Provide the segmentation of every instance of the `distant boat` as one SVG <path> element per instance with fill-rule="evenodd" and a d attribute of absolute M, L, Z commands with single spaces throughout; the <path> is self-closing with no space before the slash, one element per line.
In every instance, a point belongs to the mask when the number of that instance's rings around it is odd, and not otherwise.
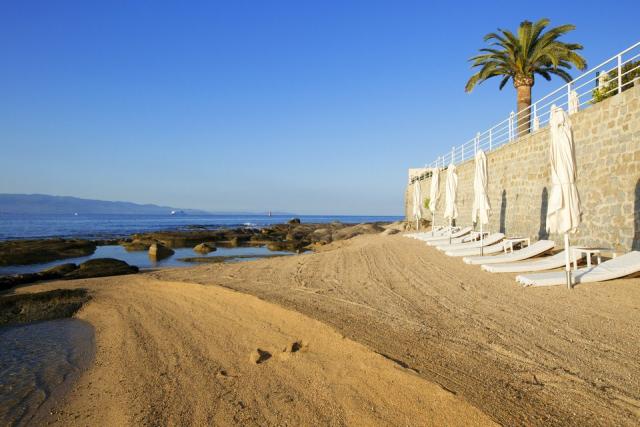
<path fill-rule="evenodd" d="M 270 210 L 268 213 L 269 218 L 270 217 L 272 216 L 272 212 Z"/>
<path fill-rule="evenodd" d="M 74 216 L 78 216 L 78 213 L 76 212 L 75 211 Z"/>
<path fill-rule="evenodd" d="M 172 210 L 170 213 L 171 216 L 183 216 L 187 214 L 185 212 L 181 210 L 177 211 L 176 210 Z"/>

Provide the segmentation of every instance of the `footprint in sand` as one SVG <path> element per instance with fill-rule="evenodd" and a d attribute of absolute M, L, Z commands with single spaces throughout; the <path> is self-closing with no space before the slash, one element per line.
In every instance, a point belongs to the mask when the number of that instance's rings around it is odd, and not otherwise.
<path fill-rule="evenodd" d="M 288 359 L 297 353 L 303 351 L 307 351 L 308 343 L 302 340 L 298 340 L 291 343 L 286 346 L 279 355 L 279 357 L 282 361 Z"/>
<path fill-rule="evenodd" d="M 302 351 L 306 351 L 308 347 L 308 343 L 302 340 L 298 340 L 288 344 L 278 355 L 279 360 L 284 360 L 288 359 L 295 354 Z M 268 351 L 259 348 L 250 354 L 250 361 L 255 364 L 259 364 L 263 363 L 272 358 L 272 354 Z"/>
<path fill-rule="evenodd" d="M 265 362 L 271 358 L 272 356 L 270 352 L 258 348 L 256 351 L 252 352 L 250 356 L 250 361 L 255 364 L 260 364 Z"/>

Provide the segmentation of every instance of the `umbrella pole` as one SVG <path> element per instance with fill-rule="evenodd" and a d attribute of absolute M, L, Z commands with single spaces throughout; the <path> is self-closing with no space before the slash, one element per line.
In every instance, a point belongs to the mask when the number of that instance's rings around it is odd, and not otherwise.
<path fill-rule="evenodd" d="M 565 255 L 565 260 L 567 287 L 568 289 L 572 289 L 571 279 L 570 260 L 570 253 L 569 238 L 568 233 L 564 233 Z"/>
<path fill-rule="evenodd" d="M 481 251 L 480 255 L 483 256 L 483 224 L 481 220 L 480 226 L 480 230 L 481 236 L 480 241 L 481 243 L 480 250 L 481 248 L 480 253 Z"/>
<path fill-rule="evenodd" d="M 450 218 L 449 240 L 449 244 L 451 244 L 452 238 L 452 218 Z"/>
<path fill-rule="evenodd" d="M 435 222 L 435 212 L 432 212 L 432 236 L 434 236 Z"/>

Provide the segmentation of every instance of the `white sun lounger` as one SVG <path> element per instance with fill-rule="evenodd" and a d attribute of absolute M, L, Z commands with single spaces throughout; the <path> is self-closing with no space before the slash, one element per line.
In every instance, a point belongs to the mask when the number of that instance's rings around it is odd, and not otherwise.
<path fill-rule="evenodd" d="M 449 245 L 448 243 L 443 244 L 436 247 L 438 250 L 446 252 L 450 251 L 454 251 L 458 249 L 475 248 L 479 248 L 482 246 L 489 246 L 496 243 L 500 241 L 504 238 L 504 233 L 495 233 L 485 237 L 482 241 L 480 239 L 463 243 L 453 244 Z"/>
<path fill-rule="evenodd" d="M 427 245 L 437 247 L 443 245 L 450 245 L 448 244 L 455 245 L 470 242 L 477 240 L 475 236 L 471 234 L 467 234 L 460 237 L 452 238 L 450 239 L 447 237 L 443 239 L 426 242 Z"/>
<path fill-rule="evenodd" d="M 598 282 L 620 278 L 635 273 L 640 272 L 640 251 L 633 251 L 626 254 L 604 262 L 590 268 L 585 268 L 572 271 L 572 279 L 574 284 L 593 282 Z M 561 285 L 566 283 L 566 278 L 565 271 L 560 271 L 556 272 L 551 272 L 527 274 L 517 276 L 516 280 L 520 283 L 526 286 L 544 286 Z"/>
<path fill-rule="evenodd" d="M 437 229 L 433 231 L 428 231 L 409 233 L 405 234 L 404 237 L 418 239 L 422 237 L 440 237 L 444 235 L 448 235 L 450 228 L 441 226 Z"/>
<path fill-rule="evenodd" d="M 548 240 L 541 240 L 536 242 L 525 248 L 506 254 L 491 256 L 472 256 L 463 258 L 465 263 L 479 265 L 504 263 L 524 260 L 541 254 L 551 249 L 555 246 L 555 242 Z"/>
<path fill-rule="evenodd" d="M 480 266 L 483 270 L 496 273 L 501 272 L 505 273 L 508 272 L 514 273 L 550 270 L 565 266 L 565 252 L 564 250 L 552 256 L 534 259 L 529 261 L 493 264 L 488 264 Z M 584 257 L 584 254 L 572 251 L 573 255 L 571 262 L 579 260 Z"/>
<path fill-rule="evenodd" d="M 472 256 L 477 256 L 481 255 L 480 247 L 474 247 L 472 248 L 450 250 L 446 252 L 446 255 L 455 257 Z M 482 252 L 484 255 L 488 255 L 498 253 L 502 253 L 504 250 L 504 241 L 496 244 L 484 247 Z"/>
<path fill-rule="evenodd" d="M 473 227 L 469 226 L 464 228 L 463 228 L 456 231 L 450 235 L 447 233 L 443 235 L 439 236 L 435 236 L 433 237 L 429 236 L 420 238 L 418 239 L 429 243 L 436 242 L 436 244 L 441 244 L 448 241 L 450 237 L 453 239 L 459 238 L 466 235 L 472 231 Z"/>
<path fill-rule="evenodd" d="M 448 227 L 440 231 L 440 233 L 436 232 L 433 237 L 430 232 L 424 235 L 415 237 L 419 240 L 427 242 L 441 240 L 448 240 L 450 235 L 454 238 L 467 234 L 468 232 L 472 230 L 472 227 L 468 227 L 462 228 L 457 227 L 449 228 Z"/>

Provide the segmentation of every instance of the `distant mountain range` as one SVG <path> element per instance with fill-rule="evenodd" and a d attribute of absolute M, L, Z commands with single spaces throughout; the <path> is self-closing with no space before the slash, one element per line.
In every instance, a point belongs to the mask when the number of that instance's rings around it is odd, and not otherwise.
<path fill-rule="evenodd" d="M 192 215 L 211 214 L 209 212 L 191 209 L 185 209 L 149 204 L 138 204 L 129 202 L 109 201 L 85 199 L 73 197 L 36 194 L 0 194 L 0 213 L 5 214 L 67 214 L 72 215 L 76 213 L 81 214 L 132 214 L 155 215 L 171 215 L 171 213 Z"/>
<path fill-rule="evenodd" d="M 43 214 L 47 215 L 58 214 L 64 215 L 85 214 L 103 214 L 126 215 L 130 214 L 149 215 L 173 215 L 268 215 L 268 212 L 228 211 L 209 211 L 179 208 L 149 204 L 138 204 L 130 202 L 96 200 L 65 196 L 60 196 L 37 194 L 0 194 L 0 214 Z M 291 216 L 296 215 L 288 212 L 275 212 L 271 215 L 278 216 Z"/>

